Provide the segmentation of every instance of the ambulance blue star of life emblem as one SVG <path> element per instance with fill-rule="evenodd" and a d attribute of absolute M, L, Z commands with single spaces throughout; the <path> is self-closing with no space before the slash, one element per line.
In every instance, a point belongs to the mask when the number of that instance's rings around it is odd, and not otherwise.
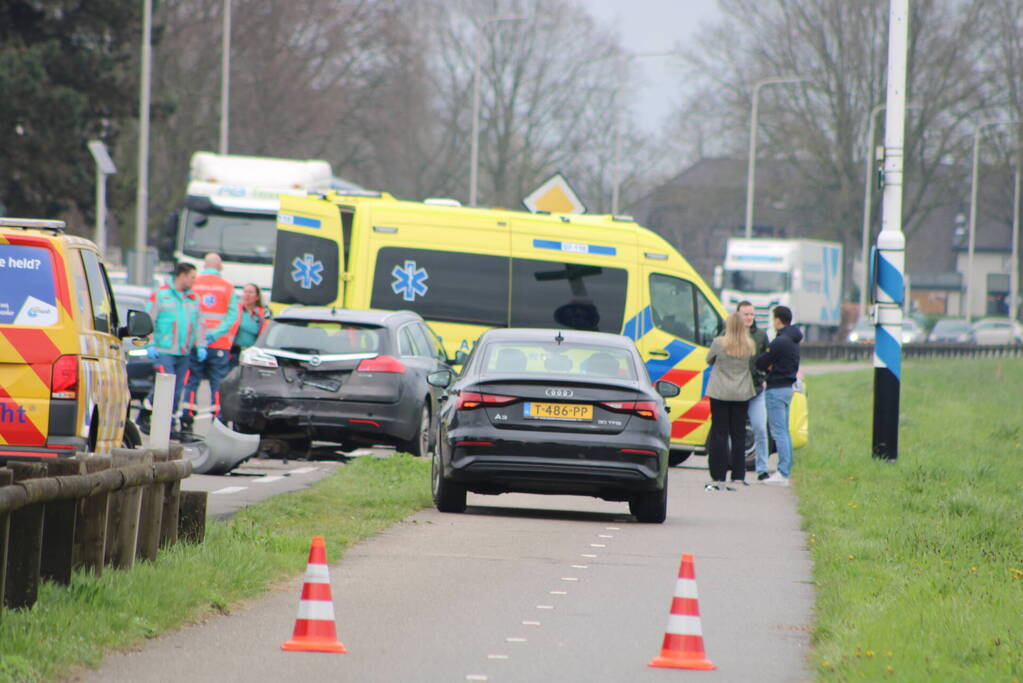
<path fill-rule="evenodd" d="M 425 283 L 429 276 L 424 268 L 417 268 L 415 260 L 408 260 L 404 262 L 404 267 L 398 266 L 394 267 L 391 274 L 395 278 L 392 284 L 392 292 L 401 295 L 404 300 L 410 302 L 414 301 L 416 296 L 425 296 L 429 288 Z"/>
<path fill-rule="evenodd" d="M 315 260 L 313 255 L 309 253 L 305 253 L 301 258 L 296 257 L 292 262 L 293 269 L 291 273 L 292 279 L 305 289 L 310 289 L 315 285 L 319 285 L 323 280 L 322 272 L 323 268 L 322 262 Z"/>

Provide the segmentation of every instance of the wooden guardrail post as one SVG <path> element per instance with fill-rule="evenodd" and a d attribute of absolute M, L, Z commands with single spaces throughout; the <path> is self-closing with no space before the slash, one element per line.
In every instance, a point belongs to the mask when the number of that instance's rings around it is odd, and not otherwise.
<path fill-rule="evenodd" d="M 78 500 L 79 522 L 76 529 L 73 565 L 75 569 L 82 568 L 90 570 L 97 576 L 101 576 L 104 565 L 107 530 L 108 506 L 110 493 L 102 492 Z M 91 474 L 111 469 L 111 456 L 95 455 L 84 459 L 86 473 Z"/>
<path fill-rule="evenodd" d="M 110 565 L 118 569 L 127 569 L 133 566 L 136 553 L 142 490 L 140 486 L 127 486 L 111 496 L 107 524 L 107 545 L 105 558 Z M 118 449 L 111 455 L 113 467 L 120 467 L 136 464 L 153 464 L 152 452 L 146 451 L 136 452 Z"/>
<path fill-rule="evenodd" d="M 13 609 L 31 607 L 37 600 L 43 529 L 44 505 L 39 503 L 25 506 L 12 512 L 9 521 L 7 571 L 4 599 L 4 606 Z M 14 482 L 42 476 L 45 468 L 39 463 L 9 462 L 8 467 L 14 472 Z"/>
<path fill-rule="evenodd" d="M 9 524 L 9 513 L 0 511 L 0 614 L 2 614 L 4 602 L 6 570 L 8 554 Z M 0 469 L 0 487 L 8 485 L 13 482 L 13 471 L 5 467 Z"/>
<path fill-rule="evenodd" d="M 183 540 L 193 543 L 201 543 L 205 535 L 205 528 L 208 491 L 180 491 L 180 513 L 179 534 Z"/>
<path fill-rule="evenodd" d="M 138 532 L 136 559 L 155 561 L 159 550 L 164 502 L 165 483 L 157 482 L 144 487 L 142 494 Z M 168 451 L 161 449 L 149 449 L 154 462 L 167 462 L 169 458 Z"/>
<path fill-rule="evenodd" d="M 69 585 L 73 566 L 73 553 L 76 523 L 77 501 L 69 499 L 51 501 L 45 504 L 43 528 L 43 549 L 40 566 L 40 577 L 62 585 Z M 45 462 L 46 476 L 51 477 L 82 474 L 84 468 L 82 462 L 73 458 Z"/>
<path fill-rule="evenodd" d="M 163 484 L 164 488 L 163 507 L 159 542 L 161 549 L 177 544 L 179 532 L 180 504 L 180 494 L 181 484 L 179 479 Z M 184 448 L 179 444 L 171 444 L 168 449 L 168 457 L 170 461 L 182 460 Z"/>

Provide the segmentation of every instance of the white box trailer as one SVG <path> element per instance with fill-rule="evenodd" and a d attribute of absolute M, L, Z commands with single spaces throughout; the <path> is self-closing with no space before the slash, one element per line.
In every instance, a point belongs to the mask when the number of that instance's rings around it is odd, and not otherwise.
<path fill-rule="evenodd" d="M 802 327 L 808 339 L 819 340 L 830 339 L 837 331 L 841 322 L 843 258 L 841 243 L 802 239 L 749 239 L 733 238 L 728 240 L 721 284 L 721 301 L 731 313 L 741 301 L 749 301 L 755 306 L 758 326 L 769 327 L 771 311 L 775 306 L 782 305 L 792 308 L 794 321 Z"/>
<path fill-rule="evenodd" d="M 228 155 L 199 151 L 192 154 L 184 207 L 169 220 L 161 241 L 161 258 L 195 263 L 199 268 L 206 253 L 215 252 L 222 256 L 224 277 L 239 287 L 251 282 L 268 292 L 271 282 L 276 239 L 276 215 L 281 194 L 305 195 L 310 192 L 328 190 L 337 182 L 327 161 Z"/>

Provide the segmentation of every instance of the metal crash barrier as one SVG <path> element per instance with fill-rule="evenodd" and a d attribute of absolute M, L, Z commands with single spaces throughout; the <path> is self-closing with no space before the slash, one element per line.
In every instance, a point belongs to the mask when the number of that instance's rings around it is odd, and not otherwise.
<path fill-rule="evenodd" d="M 7 608 L 30 608 L 36 603 L 40 578 L 68 586 L 73 571 L 83 569 L 100 575 L 106 567 L 121 569 L 131 568 L 136 560 L 154 560 L 160 548 L 172 546 L 181 538 L 198 544 L 205 536 L 206 492 L 181 492 L 179 483 L 192 472 L 191 462 L 181 459 L 182 447 L 173 445 L 168 449 L 114 449 L 110 455 L 83 454 L 48 462 L 10 462 L 0 469 L 0 605 Z"/>
<path fill-rule="evenodd" d="M 948 358 L 1000 358 L 1023 357 L 1023 344 L 1005 345 L 985 345 L 925 343 L 921 344 L 903 344 L 901 350 L 903 359 Z M 812 360 L 845 361 L 871 361 L 873 357 L 874 344 L 854 343 L 835 344 L 827 343 L 801 343 L 800 348 L 801 361 Z"/>

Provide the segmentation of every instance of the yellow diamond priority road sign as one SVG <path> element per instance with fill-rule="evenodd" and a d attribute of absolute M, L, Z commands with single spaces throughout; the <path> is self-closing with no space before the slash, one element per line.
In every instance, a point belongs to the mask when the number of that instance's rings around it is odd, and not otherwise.
<path fill-rule="evenodd" d="M 567 181 L 560 173 L 556 173 L 530 194 L 524 198 L 523 203 L 529 211 L 535 213 L 539 212 L 573 214 L 585 214 L 586 208 Z"/>

